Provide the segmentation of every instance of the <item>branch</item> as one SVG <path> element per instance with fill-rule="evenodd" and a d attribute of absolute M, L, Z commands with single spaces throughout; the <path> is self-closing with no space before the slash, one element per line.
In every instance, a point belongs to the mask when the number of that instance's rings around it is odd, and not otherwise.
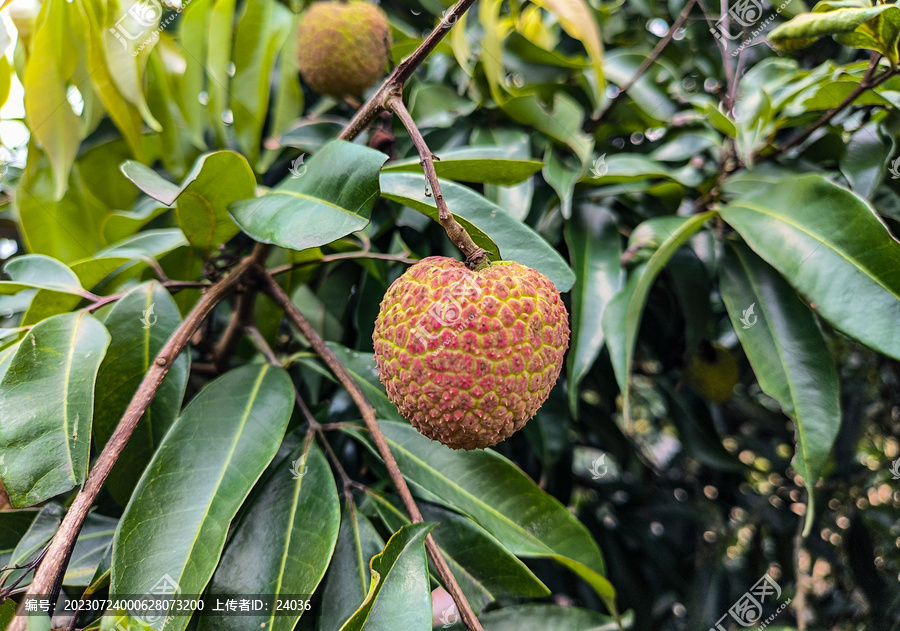
<path fill-rule="evenodd" d="M 148 408 L 173 362 L 189 343 L 192 336 L 216 305 L 232 292 L 257 263 L 256 259 L 262 249 L 257 247 L 252 254 L 242 260 L 225 278 L 211 286 L 166 343 L 147 372 L 124 414 L 93 466 L 82 489 L 78 493 L 51 542 L 29 588 L 29 596 L 49 597 L 54 604 L 59 594 L 62 573 L 67 563 L 76 539 L 86 516 L 114 465 L 125 448 L 138 423 Z M 26 631 L 28 617 L 17 614 L 9 631 Z"/>
<path fill-rule="evenodd" d="M 622 85 L 615 97 L 610 101 L 606 108 L 593 118 L 588 120 L 583 127 L 584 133 L 593 133 L 611 112 L 623 97 L 627 91 L 650 67 L 658 58 L 671 41 L 676 31 L 682 27 L 687 20 L 690 12 L 697 0 L 688 0 L 681 13 L 665 35 L 659 42 L 635 73 L 626 83 Z"/>
<path fill-rule="evenodd" d="M 418 261 L 403 255 L 396 255 L 380 253 L 373 253 L 364 250 L 360 251 L 326 255 L 318 259 L 300 262 L 286 265 L 270 269 L 269 273 L 275 276 L 288 272 L 301 267 L 317 264 L 323 264 L 336 261 L 360 259 L 368 259 L 383 260 L 402 263 L 411 265 L 417 263 Z"/>
<path fill-rule="evenodd" d="M 459 18 L 465 13 L 475 0 L 459 0 L 444 16 L 439 24 L 423 41 L 417 49 L 394 69 L 371 98 L 358 111 L 338 137 L 343 140 L 352 140 L 371 123 L 385 106 L 386 99 L 405 84 L 419 65 L 424 61 Z"/>
<path fill-rule="evenodd" d="M 865 91 L 877 87 L 897 73 L 893 68 L 889 68 L 876 77 L 872 76 L 877 65 L 879 57 L 874 56 L 863 78 L 841 103 L 827 112 L 803 133 L 786 142 L 785 144 L 769 153 L 764 153 L 761 149 L 754 157 L 763 157 L 770 158 L 784 153 L 798 146 L 804 142 L 817 130 L 827 124 L 839 113 L 849 106 Z"/>
<path fill-rule="evenodd" d="M 338 379 L 350 395 L 360 411 L 374 443 L 387 469 L 389 476 L 414 524 L 424 521 L 376 420 L 375 409 L 359 388 L 349 372 L 284 291 L 266 270 L 258 268 L 256 270 L 262 290 L 283 310 L 288 318 L 307 339 L 312 347 Z M 429 555 L 440 575 L 446 589 L 451 594 L 464 623 L 473 631 L 484 631 L 467 601 L 440 550 L 432 537 L 428 535 L 426 545 Z"/>
<path fill-rule="evenodd" d="M 245 328 L 252 320 L 255 302 L 255 291 L 241 293 L 236 296 L 234 308 L 224 331 L 212 351 L 212 361 L 220 372 L 227 370 L 230 358 Z"/>
<path fill-rule="evenodd" d="M 400 120 L 408 132 L 420 156 L 425 176 L 429 183 L 433 194 L 438 212 L 438 219 L 452 242 L 462 251 L 466 258 L 466 264 L 471 269 L 479 269 L 490 263 L 486 251 L 475 244 L 468 232 L 458 223 L 450 212 L 444 199 L 434 165 L 434 156 L 428 147 L 417 126 L 403 102 L 400 89 L 391 94 L 385 102 L 385 107 L 394 113 Z"/>

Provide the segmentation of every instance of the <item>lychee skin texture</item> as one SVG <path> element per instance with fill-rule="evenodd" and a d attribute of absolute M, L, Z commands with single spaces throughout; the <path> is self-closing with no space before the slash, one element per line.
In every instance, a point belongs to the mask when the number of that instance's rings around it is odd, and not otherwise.
<path fill-rule="evenodd" d="M 560 373 L 569 337 L 568 313 L 554 284 L 540 272 L 514 262 L 496 262 L 481 270 L 472 272 L 461 262 L 447 257 L 429 257 L 415 264 L 390 286 L 381 304 L 373 335 L 377 370 L 391 400 L 419 432 L 454 449 L 476 449 L 495 445 L 522 428 L 545 402 Z"/>
<path fill-rule="evenodd" d="M 338 98 L 350 96 L 359 97 L 384 74 L 390 56 L 391 38 L 387 17 L 381 9 L 372 3 L 361 0 L 352 0 L 348 3 L 336 2 L 316 2 L 306 11 L 298 28 L 298 60 L 302 78 L 316 92 Z"/>

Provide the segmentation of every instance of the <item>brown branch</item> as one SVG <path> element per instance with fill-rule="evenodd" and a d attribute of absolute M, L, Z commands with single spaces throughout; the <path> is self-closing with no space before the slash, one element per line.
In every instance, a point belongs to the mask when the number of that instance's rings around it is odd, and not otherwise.
<path fill-rule="evenodd" d="M 62 574 L 70 556 L 76 539 L 86 516 L 114 465 L 125 448 L 138 423 L 150 405 L 171 365 L 189 343 L 194 333 L 219 302 L 235 290 L 247 273 L 256 267 L 258 257 L 263 250 L 258 246 L 251 255 L 243 259 L 225 278 L 211 286 L 166 343 L 150 367 L 113 433 L 94 464 L 82 488 L 77 495 L 52 540 L 29 588 L 29 594 L 33 596 L 49 597 L 55 603 L 59 593 Z M 10 631 L 26 631 L 28 618 L 21 609 L 11 625 Z"/>
<path fill-rule="evenodd" d="M 486 251 L 475 244 L 468 232 L 458 223 L 450 212 L 444 199 L 439 181 L 434 166 L 434 157 L 417 126 L 402 100 L 402 95 L 399 89 L 388 97 L 384 106 L 395 114 L 407 130 L 421 158 L 420 162 L 434 198 L 438 212 L 438 220 L 444 228 L 451 241 L 462 251 L 466 258 L 466 264 L 471 269 L 479 269 L 489 264 L 489 260 Z"/>
<path fill-rule="evenodd" d="M 351 252 L 327 255 L 315 260 L 303 261 L 270 269 L 269 273 L 275 276 L 306 266 L 317 264 L 322 264 L 337 261 L 360 259 L 366 259 L 383 260 L 408 264 L 414 264 L 419 261 L 401 255 L 397 255 L 377 253 L 370 253 L 366 251 Z"/>
<path fill-rule="evenodd" d="M 285 313 L 288 318 L 307 339 L 312 347 L 338 379 L 347 391 L 360 411 L 374 443 L 387 469 L 389 476 L 414 524 L 424 521 L 402 474 L 378 425 L 374 408 L 359 388 L 349 372 L 284 291 L 269 273 L 262 269 L 257 268 L 257 274 L 261 288 Z M 470 630 L 483 631 L 481 626 L 459 586 L 440 550 L 432 537 L 428 535 L 426 545 L 429 555 L 438 570 L 445 587 L 452 597 L 463 621 Z"/>
<path fill-rule="evenodd" d="M 358 111 L 338 137 L 343 140 L 352 140 L 375 119 L 385 106 L 385 100 L 398 89 L 402 87 L 443 38 L 449 30 L 476 0 L 460 0 L 451 9 L 447 11 L 440 23 L 423 41 L 417 49 L 400 63 L 390 74 L 376 92 Z"/>
<path fill-rule="evenodd" d="M 830 122 L 834 117 L 849 106 L 864 92 L 880 85 L 898 72 L 892 68 L 888 68 L 880 75 L 873 77 L 874 70 L 879 58 L 874 56 L 863 78 L 843 101 L 835 107 L 829 110 L 823 115 L 805 131 L 767 154 L 761 149 L 754 157 L 762 157 L 771 158 L 784 153 L 798 146 L 807 140 L 814 132 Z"/>
<path fill-rule="evenodd" d="M 630 79 L 620 87 L 619 91 L 602 111 L 594 117 L 588 120 L 583 127 L 584 133 L 593 133 L 623 98 L 628 90 L 636 83 L 658 58 L 674 37 L 675 32 L 685 24 L 693 7 L 697 0 L 688 0 L 681 13 L 665 35 L 658 43 Z"/>
<path fill-rule="evenodd" d="M 255 302 L 255 291 L 247 291 L 236 295 L 234 309 L 222 334 L 212 351 L 212 361 L 219 371 L 227 370 L 230 358 L 245 328 L 252 320 Z"/>

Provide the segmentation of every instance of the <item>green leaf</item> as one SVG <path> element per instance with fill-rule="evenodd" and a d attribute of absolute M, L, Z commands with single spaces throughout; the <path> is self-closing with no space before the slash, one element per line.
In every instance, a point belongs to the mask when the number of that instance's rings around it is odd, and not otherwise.
<path fill-rule="evenodd" d="M 731 243 L 726 249 L 720 279 L 720 290 L 733 325 L 763 391 L 778 402 L 795 423 L 797 448 L 793 466 L 802 477 L 809 492 L 806 531 L 812 526 L 814 486 L 824 467 L 841 422 L 838 379 L 833 360 L 813 314 L 780 275 L 745 246 Z"/>
<path fill-rule="evenodd" d="M 502 598 L 525 597 L 537 598 L 549 596 L 550 591 L 524 564 L 508 551 L 490 534 L 469 518 L 431 503 L 418 502 L 424 521 L 438 523 L 432 535 L 473 609 L 477 612 L 489 603 Z M 375 502 L 375 506 L 386 525 L 392 532 L 410 523 L 398 499 L 392 498 L 391 502 L 379 495 L 369 495 Z"/>
<path fill-rule="evenodd" d="M 529 604 L 502 608 L 482 615 L 479 619 L 485 631 L 522 631 L 532 629 L 551 629 L 555 631 L 619 631 L 620 628 L 614 619 L 582 608 L 543 604 Z M 630 628 L 633 616 L 622 616 L 626 628 Z"/>
<path fill-rule="evenodd" d="M 277 187 L 261 197 L 237 202 L 229 207 L 231 215 L 243 231 L 259 242 L 270 243 L 297 250 L 324 245 L 363 228 L 368 224 L 372 206 L 379 193 L 379 172 L 386 156 L 379 152 L 357 144 L 336 140 L 326 144 L 305 164 L 297 169 L 297 174 L 287 178 Z"/>
<path fill-rule="evenodd" d="M 383 549 L 384 543 L 372 524 L 365 516 L 359 513 L 354 505 L 344 506 L 337 543 L 326 577 L 322 599 L 321 614 L 318 627 L 319 631 L 338 631 L 343 624 L 364 601 L 370 585 L 369 561 Z"/>
<path fill-rule="evenodd" d="M 778 49 L 793 50 L 807 46 L 821 37 L 832 35 L 841 44 L 855 48 L 871 49 L 880 52 L 895 66 L 898 60 L 897 42 L 900 35 L 900 8 L 891 3 L 867 7 L 849 7 L 832 9 L 827 3 L 820 3 L 814 12 L 800 14 L 775 29 L 769 34 L 769 38 Z"/>
<path fill-rule="evenodd" d="M 97 410 L 94 417 L 93 430 L 97 451 L 101 450 L 113 432 L 147 371 L 166 342 L 182 321 L 177 305 L 164 287 L 153 280 L 136 287 L 117 302 L 107 316 L 104 323 L 111 336 L 111 343 L 99 370 L 96 390 Z M 189 370 L 189 353 L 182 353 L 172 364 L 149 408 L 139 422 L 128 444 L 111 471 L 106 486 L 114 498 L 124 506 L 156 449 L 178 414 L 186 386 Z"/>
<path fill-rule="evenodd" d="M 110 596 L 149 593 L 160 580 L 171 580 L 178 584 L 183 594 L 200 594 L 212 575 L 221 554 L 230 522 L 267 465 L 276 453 L 293 408 L 294 392 L 290 379 L 283 370 L 266 365 L 249 365 L 231 371 L 207 385 L 187 406 L 171 428 L 145 471 L 120 521 L 113 544 Z M 176 616 L 159 622 L 154 628 L 167 631 L 185 629 L 189 616 Z"/>
<path fill-rule="evenodd" d="M 524 181 L 542 169 L 543 163 L 536 160 L 527 160 L 510 157 L 508 149 L 501 147 L 484 147 L 470 146 L 441 152 L 439 158 L 434 164 L 437 175 L 441 178 L 456 181 L 502 185 L 513 185 Z M 418 157 L 405 160 L 388 164 L 381 170 L 384 172 L 423 172 Z"/>
<path fill-rule="evenodd" d="M 544 274 L 563 292 L 568 291 L 574 283 L 575 276 L 558 252 L 528 226 L 512 217 L 502 209 L 468 187 L 451 182 L 441 181 L 441 187 L 447 203 L 454 215 L 490 237 L 503 260 L 512 260 L 537 270 Z M 425 177 L 416 174 L 396 173 L 385 173 L 381 175 L 382 196 L 407 205 L 433 218 L 438 217 L 433 197 L 425 196 Z M 477 245 L 479 239 L 472 235 Z"/>
<path fill-rule="evenodd" d="M 208 594 L 264 594 L 282 598 L 298 598 L 315 592 L 330 562 L 337 538 L 341 519 L 339 498 L 328 462 L 314 441 L 310 441 L 296 449 L 274 468 L 257 495 L 245 508 L 243 517 L 235 528 L 208 590 Z M 257 628 L 291 631 L 301 616 L 276 615 L 273 610 L 269 616 L 217 616 L 211 612 L 200 618 L 199 630 L 221 630 Z"/>
<path fill-rule="evenodd" d="M 615 591 L 605 576 L 605 567 L 600 550 L 588 531 L 559 501 L 543 491 L 508 459 L 491 450 L 455 451 L 425 437 L 407 424 L 383 421 L 379 424 L 405 478 L 429 500 L 463 512 L 471 517 L 516 556 L 530 558 L 550 558 L 567 567 L 588 582 L 613 612 Z"/>
<path fill-rule="evenodd" d="M 219 146 L 228 146 L 229 138 L 223 116 L 229 101 L 229 85 L 231 81 L 228 70 L 232 57 L 233 32 L 235 20 L 235 0 L 215 0 L 208 22 L 208 29 L 204 34 L 206 42 L 206 64 L 208 100 L 208 114 L 210 123 L 215 132 Z M 197 98 L 200 93 L 195 93 L 189 98 Z"/>
<path fill-rule="evenodd" d="M 61 199 L 55 199 L 50 169 L 43 168 L 42 152 L 31 142 L 28 148 L 28 165 L 16 188 L 15 204 L 19 217 L 19 228 L 25 240 L 27 252 L 48 255 L 65 263 L 91 256 L 104 245 L 101 227 L 110 210 L 88 191 L 80 175 L 78 163 L 72 168 L 65 193 Z"/>
<path fill-rule="evenodd" d="M 564 31 L 571 37 L 581 42 L 586 50 L 596 77 L 596 84 L 594 95 L 595 106 L 599 106 L 605 89 L 603 63 L 603 47 L 598 26 L 591 6 L 584 0 L 537 0 L 535 3 L 555 15 Z"/>
<path fill-rule="evenodd" d="M 630 434 L 630 375 L 634 350 L 645 304 L 651 288 L 657 276 L 674 254 L 714 213 L 707 212 L 702 214 L 681 218 L 680 226 L 672 230 L 646 264 L 639 267 L 632 271 L 625 286 L 608 304 L 602 315 L 602 323 L 615 375 L 623 397 L 622 403 L 626 433 Z"/>
<path fill-rule="evenodd" d="M 207 118 L 206 109 L 198 98 L 203 89 L 205 73 L 204 62 L 207 58 L 207 41 L 208 25 L 214 2 L 192 2 L 184 6 L 180 22 L 179 35 L 179 42 L 184 53 L 184 61 L 185 65 L 181 83 L 181 95 L 179 100 L 186 123 L 190 133 L 191 142 L 197 147 L 203 150 L 206 146 L 203 135 Z"/>
<path fill-rule="evenodd" d="M 52 166 L 54 183 L 54 199 L 59 200 L 65 192 L 70 170 L 75 160 L 82 138 L 82 124 L 68 102 L 68 82 L 74 72 L 79 57 L 71 52 L 82 47 L 77 38 L 85 26 L 76 4 L 63 2 L 43 4 L 38 18 L 32 51 L 27 63 L 23 79 L 25 112 L 29 131 L 44 149 Z"/>
<path fill-rule="evenodd" d="M 375 408 L 378 418 L 401 421 L 403 420 L 396 407 L 387 397 L 385 389 L 379 380 L 373 353 L 366 353 L 353 350 L 329 341 L 328 346 L 333 350 L 340 361 L 346 367 L 365 395 Z"/>
<path fill-rule="evenodd" d="M 57 503 L 48 503 L 35 515 L 29 527 L 15 547 L 9 559 L 8 565 L 11 568 L 17 565 L 24 565 L 33 560 L 36 556 L 47 544 L 60 526 L 64 513 L 63 507 Z M 28 569 L 23 568 L 18 570 L 12 569 L 3 574 L 7 583 L 17 580 L 28 573 Z M 27 584 L 31 581 L 27 577 L 22 582 Z"/>
<path fill-rule="evenodd" d="M 144 144 L 143 130 L 144 120 L 140 109 L 121 92 L 110 69 L 104 44 L 104 38 L 113 36 L 107 30 L 112 27 L 106 23 L 106 6 L 90 0 L 76 0 L 88 20 L 88 65 L 91 69 L 90 76 L 91 82 L 99 95 L 105 110 L 126 139 L 136 159 L 146 161 L 147 157 Z M 113 56 L 122 54 L 114 49 Z"/>
<path fill-rule="evenodd" d="M 168 206 L 176 204 L 176 218 L 190 244 L 206 257 L 240 231 L 227 213 L 229 204 L 241 200 L 253 198 L 256 182 L 252 169 L 243 156 L 231 151 L 219 151 L 205 154 L 198 159 L 180 186 L 167 181 L 151 169 L 137 162 L 130 161 L 123 163 L 121 168 L 126 177 L 149 196 Z"/>
<path fill-rule="evenodd" d="M 596 360 L 604 341 L 604 328 L 597 325 L 598 314 L 602 314 L 606 306 L 621 288 L 624 280 L 624 273 L 620 265 L 621 251 L 621 240 L 615 218 L 608 210 L 591 206 L 583 206 L 576 209 L 575 216 L 565 225 L 565 236 L 569 251 L 572 267 L 576 272 L 576 282 L 572 290 L 572 334 L 567 362 L 567 385 L 569 406 L 573 416 L 577 418 L 579 384 Z"/>
<path fill-rule="evenodd" d="M 231 101 L 230 105 L 234 116 L 234 127 L 239 147 L 253 165 L 257 163 L 263 124 L 267 115 L 271 77 L 276 55 L 289 32 L 292 21 L 292 13 L 287 7 L 273 0 L 260 0 L 244 4 L 244 10 L 237 23 L 234 43 L 233 58 L 235 70 L 230 89 Z"/>
<path fill-rule="evenodd" d="M 369 591 L 363 604 L 341 627 L 341 631 L 378 631 L 382 629 L 428 629 L 432 619 L 432 605 L 424 544 L 425 538 L 434 526 L 434 524 L 418 523 L 403 527 L 391 537 L 383 551 L 371 559 L 370 567 L 372 577 Z"/>
<path fill-rule="evenodd" d="M 87 293 L 81 285 L 78 278 L 70 268 L 54 258 L 39 254 L 32 254 L 11 258 L 2 270 L 11 277 L 9 281 L 0 281 L 0 294 L 9 295 L 30 288 L 44 289 L 52 291 L 83 296 Z"/>
<path fill-rule="evenodd" d="M 90 513 L 86 518 L 78 537 L 64 576 L 63 585 L 69 586 L 86 587 L 90 585 L 97 569 L 103 557 L 107 552 L 112 541 L 118 520 L 95 513 Z"/>
<path fill-rule="evenodd" d="M 547 164 L 543 170 L 544 180 L 553 188 L 560 200 L 560 210 L 563 218 L 570 219 L 572 214 L 572 201 L 575 187 L 584 172 L 584 164 L 578 159 L 573 156 L 566 157 L 563 153 L 549 145 L 545 158 Z"/>
<path fill-rule="evenodd" d="M 759 189 L 755 193 L 737 198 L 721 210 L 721 215 L 745 240 L 750 247 L 770 264 L 799 292 L 812 302 L 814 310 L 837 328 L 874 349 L 900 360 L 900 329 L 895 325 L 900 319 L 900 276 L 893 272 L 900 257 L 900 245 L 872 209 L 859 197 L 817 175 L 803 175 Z"/>
<path fill-rule="evenodd" d="M 98 369 L 110 339 L 106 330 L 94 317 L 82 311 L 53 317 L 34 326 L 23 339 L 0 385 L 0 475 L 14 507 L 31 506 L 71 489 L 85 481 L 89 459 L 91 420 L 94 407 L 94 386 Z"/>

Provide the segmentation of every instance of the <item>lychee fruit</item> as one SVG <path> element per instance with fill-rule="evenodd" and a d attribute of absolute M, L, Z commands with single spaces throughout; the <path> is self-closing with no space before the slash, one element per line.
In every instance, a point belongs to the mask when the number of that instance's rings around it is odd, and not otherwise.
<path fill-rule="evenodd" d="M 739 369 L 735 359 L 728 349 L 716 343 L 711 343 L 704 341 L 700 346 L 697 352 L 690 360 L 685 371 L 685 380 L 700 394 L 707 400 L 714 403 L 721 403 L 731 397 L 734 387 L 739 380 Z"/>
<path fill-rule="evenodd" d="M 411 267 L 390 286 L 380 306 L 373 337 L 378 374 L 390 399 L 419 432 L 454 449 L 476 449 L 495 445 L 522 428 L 545 402 L 560 373 L 569 337 L 568 313 L 554 284 L 540 272 L 514 262 L 494 262 L 474 272 L 463 263 L 447 257 L 427 257 Z"/>
<path fill-rule="evenodd" d="M 301 74 L 305 82 L 316 92 L 338 98 L 359 97 L 383 75 L 390 57 L 391 37 L 387 16 L 379 7 L 363 0 L 352 0 L 348 2 L 326 1 L 313 3 L 303 16 L 298 31 L 299 46 L 298 59 Z"/>

